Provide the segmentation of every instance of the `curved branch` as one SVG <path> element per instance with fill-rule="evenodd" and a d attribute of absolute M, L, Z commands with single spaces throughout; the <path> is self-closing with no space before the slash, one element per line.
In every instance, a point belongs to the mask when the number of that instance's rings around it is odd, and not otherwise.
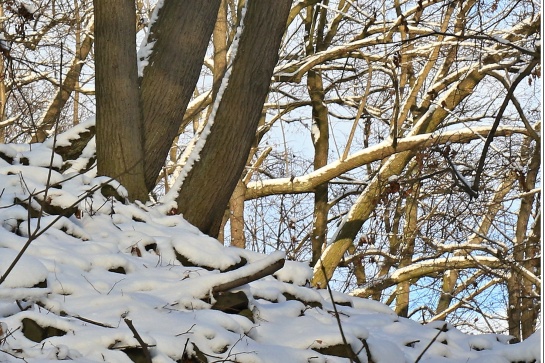
<path fill-rule="evenodd" d="M 489 134 L 491 126 L 471 129 L 450 131 L 439 134 L 426 134 L 407 137 L 397 140 L 397 146 L 394 150 L 391 140 L 386 140 L 380 143 L 348 156 L 344 161 L 337 160 L 304 176 L 293 178 L 283 178 L 250 182 L 247 186 L 246 200 L 249 200 L 271 195 L 284 194 L 309 193 L 314 191 L 314 188 L 353 169 L 404 151 L 422 149 L 439 144 L 452 143 L 466 143 Z M 495 131 L 495 136 L 509 136 L 514 133 L 525 134 L 529 132 L 524 128 L 500 127 Z"/>
<path fill-rule="evenodd" d="M 486 139 L 476 172 L 474 181 L 472 188 L 475 193 L 479 193 L 480 180 L 484 167 L 488 150 L 492 142 L 504 112 L 513 96 L 514 92 L 520 81 L 530 74 L 534 67 L 539 63 L 539 59 L 537 58 L 531 61 L 525 68 L 521 70 L 511 85 L 498 112 L 491 130 Z"/>
<path fill-rule="evenodd" d="M 494 269 L 505 267 L 505 262 L 495 257 L 483 256 L 453 256 L 455 257 L 433 259 L 410 265 L 406 267 L 398 269 L 392 274 L 385 278 L 372 281 L 365 287 L 352 291 L 352 295 L 360 297 L 364 297 L 369 296 L 375 292 L 380 291 L 405 281 L 417 279 L 447 270 L 455 270 L 473 268 L 478 268 L 482 266 Z"/>

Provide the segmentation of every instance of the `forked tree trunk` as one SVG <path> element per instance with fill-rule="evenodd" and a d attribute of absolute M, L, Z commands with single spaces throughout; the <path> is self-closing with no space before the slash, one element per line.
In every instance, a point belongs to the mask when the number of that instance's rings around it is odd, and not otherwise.
<path fill-rule="evenodd" d="M 221 98 L 211 131 L 197 161 L 186 177 L 178 196 L 178 209 L 188 221 L 195 225 L 203 232 L 217 237 L 225 209 L 245 165 L 254 138 L 273 71 L 278 59 L 278 51 L 292 0 L 249 0 L 242 33 L 227 86 Z M 199 205 L 207 207 L 199 209 Z"/>
<path fill-rule="evenodd" d="M 135 1 L 127 0 L 112 1 L 106 0 L 94 0 L 95 22 L 97 125 L 97 149 L 98 173 L 116 178 L 127 188 L 130 199 L 148 200 L 148 192 L 152 190 L 172 142 L 176 136 L 186 108 L 198 79 L 203 60 L 216 18 L 220 0 L 165 1 L 158 13 L 158 18 L 151 27 L 148 44 L 154 43 L 142 78 L 138 78 L 135 30 Z"/>
<path fill-rule="evenodd" d="M 94 0 L 96 29 L 97 135 L 98 174 L 115 177 L 127 188 L 131 199 L 145 200 L 153 187 L 173 140 L 176 136 L 186 108 L 197 80 L 218 12 L 220 0 L 165 1 L 150 29 L 148 41 L 153 47 L 142 77 L 138 79 L 135 38 L 135 6 L 132 0 Z M 252 144 L 274 67 L 278 59 L 278 51 L 292 0 L 249 0 L 243 30 L 233 64 L 230 78 L 217 110 L 214 124 L 196 163 L 185 178 L 178 196 L 179 211 L 203 232 L 216 236 L 227 204 L 246 162 Z"/>
<path fill-rule="evenodd" d="M 153 50 L 140 80 L 140 96 L 142 107 L 144 134 L 144 151 L 146 186 L 149 192 L 153 189 L 172 143 L 178 132 L 186 109 L 198 80 L 205 54 L 215 23 L 221 0 L 197 0 L 175 1 L 165 1 L 158 13 L 158 20 L 152 25 L 147 43 L 153 43 Z"/>

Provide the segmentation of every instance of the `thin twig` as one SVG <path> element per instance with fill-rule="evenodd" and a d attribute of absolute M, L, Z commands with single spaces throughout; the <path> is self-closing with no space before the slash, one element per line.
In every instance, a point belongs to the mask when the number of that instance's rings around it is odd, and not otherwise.
<path fill-rule="evenodd" d="M 145 359 L 147 363 L 152 363 L 151 355 L 150 354 L 148 348 L 148 344 L 143 341 L 143 340 L 135 328 L 130 319 L 124 318 L 124 321 L 127 325 L 133 334 L 135 338 L 141 346 L 144 356 Z"/>
<path fill-rule="evenodd" d="M 326 280 L 327 291 L 328 291 L 334 310 L 335 316 L 339 329 L 343 343 L 346 348 L 348 357 L 351 363 L 361 363 L 359 359 L 356 354 L 352 351 L 351 347 L 348 343 L 344 334 L 338 311 L 337 310 L 331 289 L 329 285 L 329 280 L 325 270 L 323 261 L 321 261 L 321 268 Z M 370 356 L 369 361 L 371 362 Z M 369 351 L 368 352 L 369 355 Z"/>
<path fill-rule="evenodd" d="M 517 86 L 524 78 L 530 74 L 533 69 L 539 62 L 539 58 L 534 58 L 517 76 L 511 85 L 497 114 L 492 127 L 486 139 L 476 172 L 474 182 L 472 186 L 472 190 L 477 193 L 479 192 L 480 181 L 482 172 L 483 172 L 488 150 L 492 142 L 504 112 L 508 105 Z"/>
<path fill-rule="evenodd" d="M 186 354 L 187 346 L 189 342 L 189 338 L 186 339 L 186 340 L 182 354 L 182 360 L 184 356 Z"/>
<path fill-rule="evenodd" d="M 82 321 L 86 323 L 92 324 L 98 326 L 106 328 L 114 328 L 113 326 L 99 322 L 89 319 L 76 315 L 69 315 L 74 318 Z"/>
<path fill-rule="evenodd" d="M 44 211 L 44 206 L 47 202 L 47 198 L 49 190 L 51 187 L 51 178 L 53 169 L 53 165 L 55 153 L 55 149 L 57 141 L 57 137 L 58 129 L 60 121 L 60 114 L 57 114 L 55 121 L 54 133 L 53 138 L 53 144 L 51 150 L 49 165 L 44 196 L 42 203 L 40 203 L 40 208 L 36 228 L 36 230 L 39 230 Z M 59 72 L 59 89 L 58 98 L 60 98 L 62 93 L 63 59 L 64 52 L 63 51 L 63 42 L 61 41 L 60 47 L 61 51 L 60 55 Z M 29 195 L 29 208 L 31 200 Z M 29 232 L 30 235 L 30 229 Z"/>
<path fill-rule="evenodd" d="M 65 216 L 59 215 L 54 219 L 46 226 L 40 229 L 36 229 L 28 238 L 27 242 L 23 246 L 15 258 L 12 263 L 5 272 L 0 278 L 0 285 L 4 282 L 15 266 L 21 258 L 32 242 L 35 240 L 48 230 L 57 222 Z M 111 178 L 105 182 L 95 186 L 90 189 L 71 205 L 67 209 L 75 206 L 105 185 L 115 179 Z M 30 222 L 28 227 L 30 233 Z M 31 218 L 28 215 L 28 222 Z"/>
<path fill-rule="evenodd" d="M 418 363 L 425 353 L 437 339 L 441 333 L 441 332 L 448 331 L 446 330 L 447 326 L 447 323 L 445 323 L 441 328 L 438 333 L 434 337 L 422 352 L 417 358 L 415 362 L 416 363 Z"/>

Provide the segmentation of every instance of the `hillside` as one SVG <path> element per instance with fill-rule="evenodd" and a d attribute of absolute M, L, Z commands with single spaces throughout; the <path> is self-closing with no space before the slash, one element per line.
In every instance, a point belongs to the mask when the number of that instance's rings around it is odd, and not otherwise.
<path fill-rule="evenodd" d="M 510 336 L 464 334 L 448 324 L 437 322 L 425 325 L 397 316 L 390 308 L 378 302 L 306 287 L 313 271 L 303 263 L 286 261 L 282 252 L 265 255 L 225 246 L 200 232 L 178 215 L 171 215 L 166 207 L 126 203 L 124 188 L 108 178 L 95 176 L 94 169 L 86 170 L 93 163 L 94 141 L 89 142 L 92 121 L 80 125 L 59 137 L 54 148 L 52 139 L 42 144 L 0 145 L 0 271 L 3 275 L 24 246 L 29 246 L 0 287 L 0 362 L 47 362 L 59 360 L 90 362 L 318 362 L 458 362 L 541 362 L 539 332 L 522 343 L 509 344 Z"/>

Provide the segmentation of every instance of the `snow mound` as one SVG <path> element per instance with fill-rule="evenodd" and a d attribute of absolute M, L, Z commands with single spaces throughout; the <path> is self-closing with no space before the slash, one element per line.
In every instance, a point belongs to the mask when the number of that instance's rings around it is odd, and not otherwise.
<path fill-rule="evenodd" d="M 425 326 L 398 316 L 388 307 L 378 302 L 306 287 L 313 271 L 304 264 L 285 260 L 283 252 L 266 255 L 224 246 L 187 223 L 181 216 L 166 215 L 156 208 L 126 202 L 125 189 L 115 181 L 94 177 L 92 123 L 85 123 L 63 135 L 56 146 L 50 141 L 30 148 L 26 145 L 0 145 L 0 177 L 3 187 L 0 197 L 0 273 L 4 274 L 26 243 L 28 248 L 0 287 L 0 362 L 48 362 L 60 360 L 83 362 L 315 362 L 415 362 L 422 353 L 421 362 L 541 362 L 539 333 L 519 344 L 507 344 L 508 337 L 492 335 L 473 336 L 464 334 L 447 324 L 437 323 Z M 53 170 L 49 169 L 45 160 L 53 160 Z"/>

